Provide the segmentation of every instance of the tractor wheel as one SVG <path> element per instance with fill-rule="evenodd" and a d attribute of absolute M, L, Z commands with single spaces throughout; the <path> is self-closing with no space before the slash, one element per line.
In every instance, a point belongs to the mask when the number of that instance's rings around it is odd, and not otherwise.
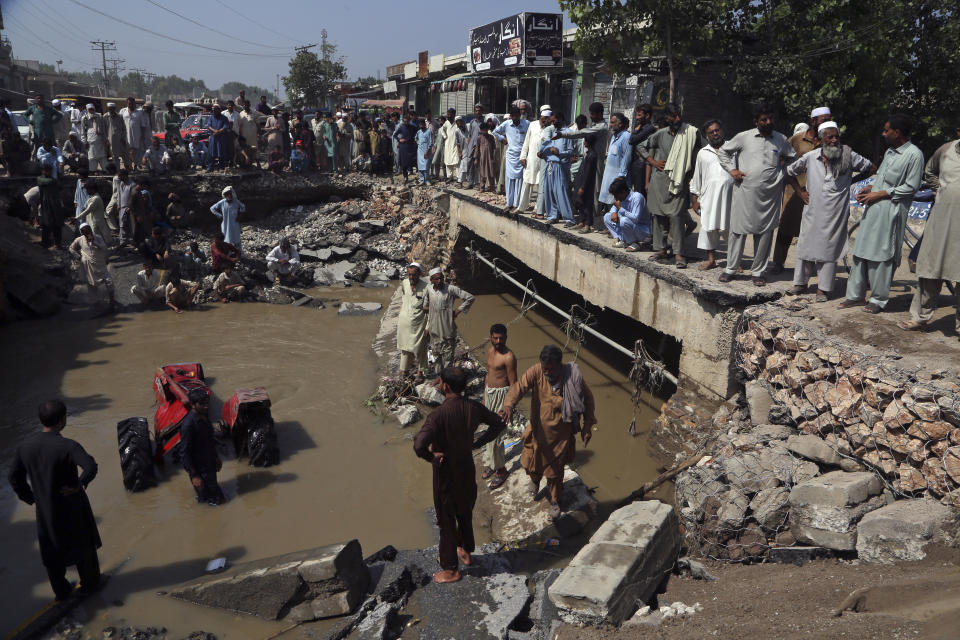
<path fill-rule="evenodd" d="M 129 492 L 138 492 L 157 485 L 154 471 L 152 447 L 149 437 L 149 430 L 146 418 L 134 417 L 122 421 L 117 424 L 118 447 L 124 486 Z"/>
<path fill-rule="evenodd" d="M 249 454 L 249 465 L 257 467 L 268 467 L 279 463 L 279 450 L 277 436 L 272 421 L 262 422 L 252 426 L 247 435 L 247 450 Z"/>

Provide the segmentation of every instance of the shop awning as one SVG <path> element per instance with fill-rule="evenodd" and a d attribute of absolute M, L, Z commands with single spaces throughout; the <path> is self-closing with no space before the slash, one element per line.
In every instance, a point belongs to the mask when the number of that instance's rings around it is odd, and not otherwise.
<path fill-rule="evenodd" d="M 432 81 L 431 84 L 437 84 L 446 82 L 450 82 L 464 79 L 472 77 L 472 73 L 468 72 L 463 73 L 455 74 L 446 78 Z"/>
<path fill-rule="evenodd" d="M 383 107 L 403 107 L 407 99 L 400 98 L 402 99 L 368 99 L 363 102 L 361 106 L 370 107 L 378 106 Z"/>

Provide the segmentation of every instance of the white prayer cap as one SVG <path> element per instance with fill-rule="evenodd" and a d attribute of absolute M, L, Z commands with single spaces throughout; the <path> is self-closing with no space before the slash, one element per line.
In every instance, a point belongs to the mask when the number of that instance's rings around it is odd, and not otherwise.
<path fill-rule="evenodd" d="M 95 105 L 91 103 L 87 103 L 85 108 L 89 110 L 90 109 L 95 109 Z"/>
<path fill-rule="evenodd" d="M 87 229 L 91 229 L 91 226 L 86 222 L 82 222 L 79 227 L 79 231 L 82 232 L 85 228 Z"/>
<path fill-rule="evenodd" d="M 455 121 L 464 121 L 464 117 L 459 115 L 455 117 Z"/>
<path fill-rule="evenodd" d="M 336 115 L 338 117 L 342 117 L 343 113 L 341 112 L 337 112 Z"/>
<path fill-rule="evenodd" d="M 540 114 L 543 115 L 545 111 L 552 111 L 552 107 L 548 104 L 545 104 L 540 107 Z"/>
<path fill-rule="evenodd" d="M 108 107 L 114 107 L 117 105 L 113 102 L 107 102 L 106 105 Z"/>
<path fill-rule="evenodd" d="M 57 106 L 61 104 L 60 100 L 58 99 L 54 99 L 51 103 L 53 106 Z"/>
<path fill-rule="evenodd" d="M 800 133 L 804 133 L 810 129 L 809 124 L 805 122 L 802 122 L 797 124 L 794 128 L 793 133 L 796 134 Z"/>
<path fill-rule="evenodd" d="M 541 110 L 540 115 L 542 117 L 548 117 L 552 116 L 552 111 L 550 110 Z"/>
<path fill-rule="evenodd" d="M 832 115 L 829 107 L 820 107 L 812 110 L 810 116 L 812 118 L 827 115 L 827 116 Z"/>
<path fill-rule="evenodd" d="M 435 267 L 429 271 L 429 276 L 431 277 L 438 274 L 442 275 L 442 268 L 440 267 Z"/>
<path fill-rule="evenodd" d="M 226 186 L 222 191 L 222 196 L 226 196 L 228 192 L 229 193 L 233 193 L 233 187 L 231 186 Z"/>
<path fill-rule="evenodd" d="M 415 261 L 407 265 L 409 269 L 410 268 L 416 268 L 420 270 L 422 273 L 422 265 Z"/>
<path fill-rule="evenodd" d="M 838 124 L 834 121 L 827 121 L 821 124 L 820 124 L 817 131 L 818 135 L 826 129 L 833 128 L 839 130 Z"/>

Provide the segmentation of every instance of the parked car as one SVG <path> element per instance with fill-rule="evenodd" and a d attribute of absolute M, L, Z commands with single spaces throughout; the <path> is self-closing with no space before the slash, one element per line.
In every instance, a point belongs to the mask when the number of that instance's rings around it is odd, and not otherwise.
<path fill-rule="evenodd" d="M 17 128 L 20 135 L 24 140 L 29 140 L 30 136 L 30 126 L 24 114 L 24 111 L 13 111 L 11 114 L 11 119 L 13 123 Z"/>
<path fill-rule="evenodd" d="M 197 134 L 201 140 L 206 141 L 209 137 L 208 125 L 212 116 L 209 114 L 194 114 L 187 117 L 181 124 L 180 133 L 181 139 L 185 140 Z M 156 134 L 165 144 L 165 131 L 161 131 Z"/>

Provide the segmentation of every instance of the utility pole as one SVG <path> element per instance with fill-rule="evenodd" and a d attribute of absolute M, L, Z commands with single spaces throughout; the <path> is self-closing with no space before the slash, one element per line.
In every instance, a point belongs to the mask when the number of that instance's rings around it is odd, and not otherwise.
<path fill-rule="evenodd" d="M 322 51 L 322 55 L 324 62 L 329 61 L 329 57 L 327 47 L 327 43 L 328 33 L 326 29 L 322 29 L 321 33 L 322 41 L 322 45 L 321 47 Z"/>
<path fill-rule="evenodd" d="M 120 66 L 126 61 L 118 58 L 111 58 L 106 61 L 111 64 L 111 70 L 114 75 L 119 75 L 120 70 L 126 70 Z"/>
<path fill-rule="evenodd" d="M 317 42 L 312 44 L 306 45 L 298 47 L 294 47 L 295 52 L 298 53 L 308 51 L 308 50 L 317 46 Z"/>
<path fill-rule="evenodd" d="M 100 50 L 102 57 L 105 94 L 109 91 L 109 79 L 107 73 L 107 66 L 106 51 L 116 51 L 116 46 L 115 42 L 109 41 L 90 41 L 93 50 Z"/>

